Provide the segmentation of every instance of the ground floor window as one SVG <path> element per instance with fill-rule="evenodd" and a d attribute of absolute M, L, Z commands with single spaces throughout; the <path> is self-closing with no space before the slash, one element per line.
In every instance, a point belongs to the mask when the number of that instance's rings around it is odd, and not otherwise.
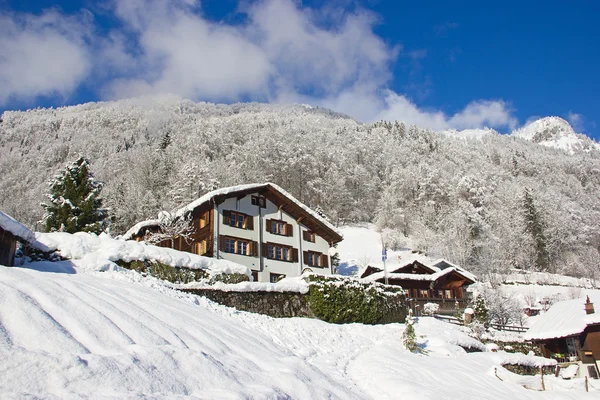
<path fill-rule="evenodd" d="M 248 255 L 248 256 L 252 255 L 252 248 L 251 241 L 243 239 L 229 237 L 225 237 L 224 242 L 223 251 L 227 253 L 237 254 L 244 255 Z"/>
<path fill-rule="evenodd" d="M 267 258 L 277 260 L 286 261 L 290 261 L 288 262 L 294 261 L 294 250 L 292 247 L 278 244 L 268 243 L 267 246 L 267 250 L 266 254 Z"/>
<path fill-rule="evenodd" d="M 252 269 L 251 274 L 253 278 L 253 282 L 258 282 L 258 271 L 253 270 Z"/>
<path fill-rule="evenodd" d="M 201 240 L 203 241 L 199 241 L 192 244 L 192 252 L 199 255 L 202 255 L 207 253 L 207 241 L 205 240 Z"/>
<path fill-rule="evenodd" d="M 284 278 L 285 276 L 284 274 L 270 273 L 270 282 L 272 283 L 276 283 L 280 280 Z"/>

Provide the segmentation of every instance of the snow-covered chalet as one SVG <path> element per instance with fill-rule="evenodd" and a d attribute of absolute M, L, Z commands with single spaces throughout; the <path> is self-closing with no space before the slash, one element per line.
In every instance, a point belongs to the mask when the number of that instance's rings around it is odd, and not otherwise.
<path fill-rule="evenodd" d="M 195 229 L 191 239 L 178 238 L 173 245 L 175 249 L 205 256 L 228 260 L 241 264 L 250 268 L 255 281 L 264 282 L 275 282 L 283 276 L 292 277 L 307 271 L 323 274 L 331 274 L 333 270 L 329 249 L 344 238 L 333 225 L 280 187 L 272 183 L 242 185 L 219 189 L 208 193 L 174 213 L 177 219 L 190 216 Z M 138 223 L 123 236 L 124 239 L 143 240 L 147 234 L 158 230 L 159 220 L 150 220 Z M 171 241 L 163 241 L 158 246 L 171 247 Z"/>
<path fill-rule="evenodd" d="M 468 286 L 476 282 L 476 277 L 462 268 L 453 264 L 446 260 L 431 260 L 427 257 L 419 254 L 415 254 L 411 257 L 407 257 L 398 265 L 394 265 L 392 269 L 386 274 L 382 268 L 372 266 L 368 266 L 358 275 L 362 278 L 378 282 L 385 283 L 387 274 L 387 280 L 390 285 L 401 286 L 406 292 L 408 303 L 415 315 L 420 315 L 426 303 L 434 303 L 439 305 L 439 314 L 455 314 L 457 304 L 460 309 L 464 309 L 470 301 L 467 290 Z"/>
<path fill-rule="evenodd" d="M 599 378 L 598 360 L 600 359 L 600 313 L 595 312 L 594 303 L 600 304 L 600 295 L 591 295 L 584 298 L 562 301 L 553 304 L 547 312 L 538 316 L 533 324 L 525 334 L 524 338 L 538 344 L 542 353 L 546 357 L 556 358 L 564 366 L 573 365 L 577 371 L 574 376 L 582 377 L 587 376 L 595 379 Z"/>

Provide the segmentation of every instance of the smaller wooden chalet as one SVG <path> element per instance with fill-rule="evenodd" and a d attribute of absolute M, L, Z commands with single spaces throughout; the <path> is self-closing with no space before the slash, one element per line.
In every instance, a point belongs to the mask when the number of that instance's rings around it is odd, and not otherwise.
<path fill-rule="evenodd" d="M 191 240 L 186 241 L 182 238 L 175 239 L 173 244 L 169 239 L 159 243 L 159 246 L 168 247 L 205 256 L 229 260 L 246 266 L 251 269 L 255 281 L 266 282 L 275 282 L 284 277 L 298 276 L 307 271 L 324 274 L 334 273 L 329 252 L 331 247 L 342 240 L 341 234 L 326 220 L 283 189 L 272 183 L 242 185 L 219 189 L 209 193 L 179 210 L 175 212 L 176 218 L 189 217 L 193 223 L 194 231 Z M 149 220 L 137 224 L 124 235 L 123 239 L 144 240 L 150 233 L 159 231 L 159 220 Z"/>
<path fill-rule="evenodd" d="M 24 245 L 32 243 L 35 239 L 33 232 L 10 216 L 1 211 L 0 212 L 0 265 L 7 266 L 14 266 L 14 261 L 17 248 L 19 242 Z"/>
<path fill-rule="evenodd" d="M 436 303 L 440 305 L 439 314 L 453 314 L 456 309 L 456 303 L 462 310 L 466 307 L 469 300 L 466 288 L 477 280 L 475 276 L 445 260 L 431 261 L 425 257 L 421 256 L 416 259 L 409 259 L 399 265 L 394 265 L 387 275 L 388 279 L 388 284 L 400 286 L 406 291 L 407 297 L 415 315 L 419 315 L 426 303 Z M 369 266 L 361 273 L 360 277 L 382 283 L 386 283 L 383 268 Z"/>
<path fill-rule="evenodd" d="M 543 356 L 557 359 L 564 367 L 568 364 L 575 364 L 580 365 L 576 376 L 581 377 L 587 376 L 598 380 L 599 375 L 598 362 L 600 358 L 600 313 L 595 313 L 594 302 L 600 305 L 600 296 L 596 295 L 572 300 L 563 301 L 553 304 L 547 312 L 539 316 L 529 330 L 524 334 L 524 338 L 539 345 Z"/>

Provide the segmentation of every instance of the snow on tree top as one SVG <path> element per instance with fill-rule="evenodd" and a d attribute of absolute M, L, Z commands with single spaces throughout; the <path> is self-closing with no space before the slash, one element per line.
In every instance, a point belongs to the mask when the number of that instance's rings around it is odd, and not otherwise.
<path fill-rule="evenodd" d="M 35 236 L 31 230 L 19 222 L 9 215 L 1 211 L 0 212 L 0 227 L 6 231 L 11 233 L 20 239 L 25 241 L 29 243 L 35 241 Z"/>
<path fill-rule="evenodd" d="M 553 304 L 549 310 L 544 314 L 538 317 L 536 321 L 524 335 L 525 340 L 534 340 L 558 338 L 577 335 L 584 331 L 588 325 L 600 324 L 600 312 L 596 312 L 591 314 L 586 314 L 584 306 L 586 302 L 586 298 L 578 298 L 578 299 L 563 301 Z M 600 307 L 600 295 L 589 295 L 590 301 Z"/>

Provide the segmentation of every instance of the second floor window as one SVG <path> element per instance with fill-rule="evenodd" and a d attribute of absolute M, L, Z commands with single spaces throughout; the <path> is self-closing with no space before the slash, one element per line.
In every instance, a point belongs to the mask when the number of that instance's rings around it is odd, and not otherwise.
<path fill-rule="evenodd" d="M 243 229 L 253 230 L 253 222 L 254 218 L 251 216 L 237 211 L 223 210 L 223 224 L 233 227 Z"/>
<path fill-rule="evenodd" d="M 268 219 L 266 225 L 267 231 L 273 234 L 285 236 L 293 236 L 293 225 L 289 224 L 282 220 L 278 220 Z"/>

